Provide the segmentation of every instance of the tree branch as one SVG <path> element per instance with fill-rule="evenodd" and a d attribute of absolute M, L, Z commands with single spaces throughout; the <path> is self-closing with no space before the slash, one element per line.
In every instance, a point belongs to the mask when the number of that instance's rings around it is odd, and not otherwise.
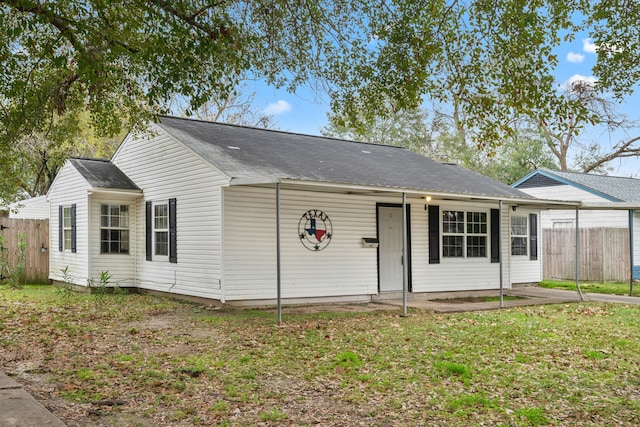
<path fill-rule="evenodd" d="M 629 140 L 628 140 L 620 145 L 613 151 L 607 155 L 600 158 L 583 168 L 583 173 L 588 173 L 593 170 L 602 165 L 616 158 L 623 157 L 629 157 L 640 156 L 640 148 L 630 148 L 634 143 L 640 141 L 640 135 Z"/>

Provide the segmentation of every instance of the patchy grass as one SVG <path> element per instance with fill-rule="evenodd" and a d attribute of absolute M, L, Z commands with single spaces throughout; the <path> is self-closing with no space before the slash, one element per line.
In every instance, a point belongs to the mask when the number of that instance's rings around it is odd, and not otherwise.
<path fill-rule="evenodd" d="M 588 293 L 596 293 L 618 295 L 629 295 L 629 283 L 608 283 L 586 282 L 581 282 L 580 286 L 583 292 Z M 545 280 L 540 283 L 541 287 L 547 288 L 569 290 L 577 291 L 575 281 Z M 640 297 L 640 283 L 634 283 L 632 296 Z"/>
<path fill-rule="evenodd" d="M 451 426 L 636 425 L 640 406 L 640 307 L 591 303 L 552 305 L 472 313 L 440 314 L 412 309 L 405 318 L 397 311 L 357 313 L 290 314 L 285 308 L 283 325 L 277 327 L 273 310 L 211 311 L 196 305 L 152 296 L 130 295 L 102 295 L 99 304 L 92 295 L 59 296 L 53 288 L 24 286 L 21 290 L 0 289 L 0 366 L 48 406 L 69 426 L 101 425 L 106 426 L 131 425 L 211 426 L 284 425 Z M 110 406 L 100 402 L 123 402 Z"/>

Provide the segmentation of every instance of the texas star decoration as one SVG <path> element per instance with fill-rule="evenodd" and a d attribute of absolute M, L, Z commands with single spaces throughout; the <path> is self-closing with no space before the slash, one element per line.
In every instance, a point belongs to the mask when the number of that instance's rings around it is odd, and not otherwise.
<path fill-rule="evenodd" d="M 327 214 L 320 210 L 312 209 L 304 213 L 300 219 L 298 227 L 298 234 L 301 242 L 306 249 L 313 251 L 320 251 L 326 248 L 331 241 L 333 233 L 332 224 Z"/>

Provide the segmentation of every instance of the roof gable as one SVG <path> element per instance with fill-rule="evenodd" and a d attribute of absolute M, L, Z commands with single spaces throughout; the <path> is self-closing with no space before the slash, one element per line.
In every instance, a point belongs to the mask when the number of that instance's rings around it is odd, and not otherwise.
<path fill-rule="evenodd" d="M 257 179 L 274 182 L 280 179 L 284 179 L 341 184 L 363 185 L 399 189 L 410 189 L 427 192 L 451 193 L 468 195 L 532 199 L 532 197 L 509 186 L 456 165 L 442 164 L 400 147 L 357 142 L 195 120 L 163 116 L 157 125 L 162 129 L 187 146 L 232 179 Z"/>
<path fill-rule="evenodd" d="M 71 158 L 69 161 L 88 183 L 91 187 L 95 188 L 121 190 L 140 190 L 138 186 L 130 179 L 116 166 L 108 160 L 98 159 L 76 158 Z"/>
<path fill-rule="evenodd" d="M 640 179 L 597 175 L 573 172 L 550 171 L 542 169 L 538 169 L 524 177 L 520 180 L 513 184 L 513 188 L 522 188 L 543 187 L 553 185 L 570 185 L 598 196 L 614 202 L 640 202 Z"/>

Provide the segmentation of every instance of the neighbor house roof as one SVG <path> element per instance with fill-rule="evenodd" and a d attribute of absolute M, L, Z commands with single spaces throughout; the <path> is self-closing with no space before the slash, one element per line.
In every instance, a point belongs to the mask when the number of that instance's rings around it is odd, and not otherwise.
<path fill-rule="evenodd" d="M 531 196 L 502 183 L 454 164 L 443 164 L 400 147 L 350 141 L 269 130 L 172 117 L 161 116 L 158 126 L 193 150 L 236 182 L 269 183 L 291 180 L 313 183 L 328 183 L 342 185 L 359 185 L 384 189 L 409 189 L 427 193 L 453 193 L 462 195 L 512 199 L 538 200 Z"/>
<path fill-rule="evenodd" d="M 70 158 L 69 161 L 92 187 L 96 189 L 127 190 L 140 190 L 138 186 L 116 166 L 108 160 L 83 158 Z"/>
<path fill-rule="evenodd" d="M 537 169 L 513 184 L 513 187 L 523 189 L 527 188 L 557 186 L 558 185 L 570 185 L 576 187 L 614 202 L 640 202 L 640 179 L 599 175 L 571 172 L 552 171 L 544 169 Z"/>

